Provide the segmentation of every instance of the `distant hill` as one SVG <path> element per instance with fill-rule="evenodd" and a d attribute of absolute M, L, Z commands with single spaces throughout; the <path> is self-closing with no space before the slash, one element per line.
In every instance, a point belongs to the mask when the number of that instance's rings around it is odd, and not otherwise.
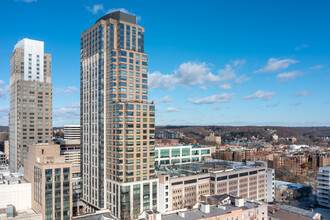
<path fill-rule="evenodd" d="M 299 141 L 296 143 L 314 144 L 318 144 L 322 141 L 322 137 L 330 136 L 330 127 L 290 127 L 268 126 L 174 126 L 168 125 L 170 126 L 156 126 L 156 130 L 171 130 L 185 133 L 186 138 L 187 137 L 195 139 L 200 143 L 204 143 L 204 137 L 210 134 L 210 132 L 214 132 L 216 136 L 217 135 L 222 136 L 222 138 L 230 141 L 234 138 L 249 138 L 253 136 L 259 138 L 263 138 L 267 141 L 272 141 L 272 134 L 277 134 L 281 138 L 296 137 Z"/>

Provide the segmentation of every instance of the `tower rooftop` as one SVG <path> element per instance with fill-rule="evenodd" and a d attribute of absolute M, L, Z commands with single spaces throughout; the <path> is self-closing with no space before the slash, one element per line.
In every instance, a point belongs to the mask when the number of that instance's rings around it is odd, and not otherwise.
<path fill-rule="evenodd" d="M 125 13 L 121 11 L 116 11 L 105 15 L 96 21 L 96 23 L 100 21 L 101 20 L 107 20 L 111 18 L 112 19 L 124 21 L 129 23 L 136 24 L 136 17 L 137 16 L 126 13 Z"/>

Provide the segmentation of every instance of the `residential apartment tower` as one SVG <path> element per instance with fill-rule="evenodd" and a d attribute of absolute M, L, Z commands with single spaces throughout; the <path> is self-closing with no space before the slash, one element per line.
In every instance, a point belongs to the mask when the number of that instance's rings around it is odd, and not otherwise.
<path fill-rule="evenodd" d="M 136 24 L 136 16 L 117 11 L 103 16 L 90 28 L 81 34 L 81 128 L 82 132 L 81 147 L 82 155 L 83 199 L 90 211 L 106 208 L 110 210 L 113 214 L 121 219 L 136 219 L 146 210 L 157 210 L 157 196 L 158 180 L 155 175 L 154 165 L 155 161 L 155 107 L 153 103 L 148 103 L 148 57 L 144 50 L 144 28 Z"/>
<path fill-rule="evenodd" d="M 27 146 L 39 143 L 50 143 L 52 135 L 52 94 L 51 71 L 51 55 L 44 53 L 44 42 L 27 39 L 23 39 L 16 44 L 10 60 L 11 69 L 10 82 L 10 104 L 9 127 L 10 161 L 10 167 L 12 172 L 17 172 L 18 168 L 23 164 L 23 160 L 27 154 Z"/>

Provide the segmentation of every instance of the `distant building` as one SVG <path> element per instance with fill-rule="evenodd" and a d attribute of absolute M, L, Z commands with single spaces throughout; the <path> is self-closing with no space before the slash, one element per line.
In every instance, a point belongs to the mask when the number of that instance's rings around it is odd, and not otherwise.
<path fill-rule="evenodd" d="M 307 185 L 300 184 L 282 181 L 275 181 L 275 201 L 278 202 L 284 203 L 288 203 L 293 200 L 308 200 L 312 193 L 312 189 L 311 186 Z"/>
<path fill-rule="evenodd" d="M 17 173 L 11 173 L 7 170 L 0 170 L 0 209 L 7 209 L 8 204 L 9 205 L 13 205 L 14 209 L 17 211 L 19 211 L 31 209 L 31 183 L 25 181 L 22 175 Z"/>
<path fill-rule="evenodd" d="M 330 166 L 326 167 L 323 167 L 319 168 L 318 174 L 318 178 L 317 183 L 318 181 L 317 192 L 317 198 L 320 205 L 330 208 Z"/>
<path fill-rule="evenodd" d="M 307 156 L 302 154 L 297 154 L 299 155 L 281 155 L 273 158 L 273 168 L 276 169 L 277 169 L 283 166 L 288 166 L 291 170 L 293 172 L 297 174 L 303 174 L 305 170 L 306 169 L 302 166 L 308 162 L 308 158 Z"/>
<path fill-rule="evenodd" d="M 80 140 L 80 125 L 65 125 L 64 128 L 64 139 L 73 140 Z"/>
<path fill-rule="evenodd" d="M 323 167 L 330 166 L 330 154 L 328 153 L 316 153 L 318 154 L 313 154 L 309 156 L 311 161 L 312 169 L 316 171 L 321 167 Z"/>
<path fill-rule="evenodd" d="M 266 200 L 269 204 L 269 202 L 273 202 L 275 198 L 275 170 L 271 168 L 268 168 L 267 171 L 267 177 L 266 194 Z"/>
<path fill-rule="evenodd" d="M 261 162 L 251 162 L 247 163 L 215 160 L 214 161 L 202 163 L 190 163 L 168 167 L 162 167 L 156 172 L 159 179 L 159 212 L 164 213 L 187 208 L 195 207 L 196 204 L 201 201 L 202 196 L 228 194 L 256 200 L 266 199 L 266 171 L 267 167 L 265 163 Z"/>
<path fill-rule="evenodd" d="M 268 212 L 269 220 L 295 220 L 299 219 L 300 220 L 321 220 L 321 214 L 315 212 L 302 209 L 293 206 L 282 204 L 278 204 L 280 205 L 276 205 L 268 206 Z"/>
<path fill-rule="evenodd" d="M 164 131 L 160 130 L 162 131 L 157 131 L 156 134 L 156 139 L 179 139 L 180 137 L 180 133 L 178 132 L 168 130 Z"/>
<path fill-rule="evenodd" d="M 7 162 L 5 163 L 9 162 L 9 141 L 4 141 L 0 142 L 0 151 L 2 151 L 5 155 L 6 160 Z M 1 161 L 0 163 L 1 165 Z"/>
<path fill-rule="evenodd" d="M 217 196 L 205 196 L 204 198 L 206 202 L 200 202 L 197 206 L 190 210 L 183 210 L 176 213 L 171 213 L 161 216 L 161 220 L 174 220 L 178 219 L 197 220 L 213 220 L 217 219 L 221 220 L 230 219 L 251 219 L 266 220 L 268 217 L 267 208 L 267 204 L 259 202 L 244 199 L 233 196 L 227 195 L 221 195 Z"/>
<path fill-rule="evenodd" d="M 207 147 L 196 145 L 174 145 L 166 146 L 162 145 L 158 146 L 156 144 L 155 149 L 155 164 L 157 165 L 168 164 L 180 164 L 193 162 L 204 161 L 206 157 L 211 157 L 211 147 Z"/>
<path fill-rule="evenodd" d="M 155 139 L 155 144 L 162 145 L 162 144 L 165 145 L 170 145 L 179 144 L 179 139 Z"/>
<path fill-rule="evenodd" d="M 27 158 L 24 162 L 24 178 L 31 183 L 32 191 L 32 208 L 38 213 L 42 213 L 43 219 L 46 220 L 53 220 L 57 219 L 66 220 L 70 220 L 72 216 L 72 164 L 65 162 L 65 158 L 60 155 L 60 146 L 52 144 L 39 144 L 30 146 L 29 147 Z"/>
<path fill-rule="evenodd" d="M 278 136 L 277 134 L 273 134 L 272 138 L 273 142 L 278 142 L 279 137 Z"/>
<path fill-rule="evenodd" d="M 215 136 L 215 134 L 213 133 L 211 133 L 210 136 L 206 136 L 205 139 L 206 142 L 214 143 L 218 145 L 221 145 L 221 136 Z"/>
<path fill-rule="evenodd" d="M 286 139 L 292 144 L 296 143 L 297 139 L 294 137 L 290 137 Z"/>
<path fill-rule="evenodd" d="M 80 168 L 81 164 L 80 151 L 80 139 L 65 139 L 59 141 L 60 147 L 60 154 L 65 157 L 65 162 L 67 163 L 71 163 L 72 165 L 72 191 L 73 195 L 72 200 L 72 216 L 76 216 L 82 213 L 83 211 L 83 203 L 80 198 L 82 197 L 82 178 Z"/>
<path fill-rule="evenodd" d="M 7 163 L 6 156 L 6 154 L 4 152 L 0 151 L 0 165 L 5 164 Z"/>

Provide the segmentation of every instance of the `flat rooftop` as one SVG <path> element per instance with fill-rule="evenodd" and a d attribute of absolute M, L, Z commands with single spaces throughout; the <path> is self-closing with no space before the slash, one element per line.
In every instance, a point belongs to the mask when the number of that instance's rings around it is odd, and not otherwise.
<path fill-rule="evenodd" d="M 199 210 L 201 209 L 196 209 L 185 211 L 183 211 L 185 215 L 185 218 L 181 217 L 176 213 L 165 215 L 162 216 L 162 220 L 176 220 L 178 219 L 193 220 L 205 218 L 210 218 L 216 216 L 227 214 L 232 212 L 232 211 L 241 209 L 244 210 L 248 209 L 252 209 L 259 206 L 260 204 L 248 201 L 244 201 L 244 206 L 240 207 L 238 207 L 232 204 L 227 204 L 221 205 L 222 209 L 214 205 L 210 205 L 210 213 L 205 213 L 201 211 Z"/>
<path fill-rule="evenodd" d="M 172 144 L 168 145 L 160 144 L 156 144 L 155 147 L 158 148 L 162 148 L 177 147 L 185 147 L 200 148 L 210 148 L 210 146 L 195 145 L 185 144 Z"/>
<path fill-rule="evenodd" d="M 260 162 L 250 162 L 252 161 L 244 162 L 229 161 L 221 160 L 212 160 L 214 161 L 206 162 L 201 162 L 189 163 L 177 165 L 163 165 L 159 166 L 157 171 L 161 174 L 168 174 L 174 176 L 186 176 L 199 174 L 206 173 L 213 173 L 228 172 L 247 169 L 253 168 L 260 167 L 264 164 Z"/>
<path fill-rule="evenodd" d="M 300 184 L 290 182 L 280 181 L 275 180 L 274 183 L 276 186 L 276 187 L 280 188 L 287 187 L 291 189 L 298 189 L 306 187 L 310 187 L 311 186 Z"/>

